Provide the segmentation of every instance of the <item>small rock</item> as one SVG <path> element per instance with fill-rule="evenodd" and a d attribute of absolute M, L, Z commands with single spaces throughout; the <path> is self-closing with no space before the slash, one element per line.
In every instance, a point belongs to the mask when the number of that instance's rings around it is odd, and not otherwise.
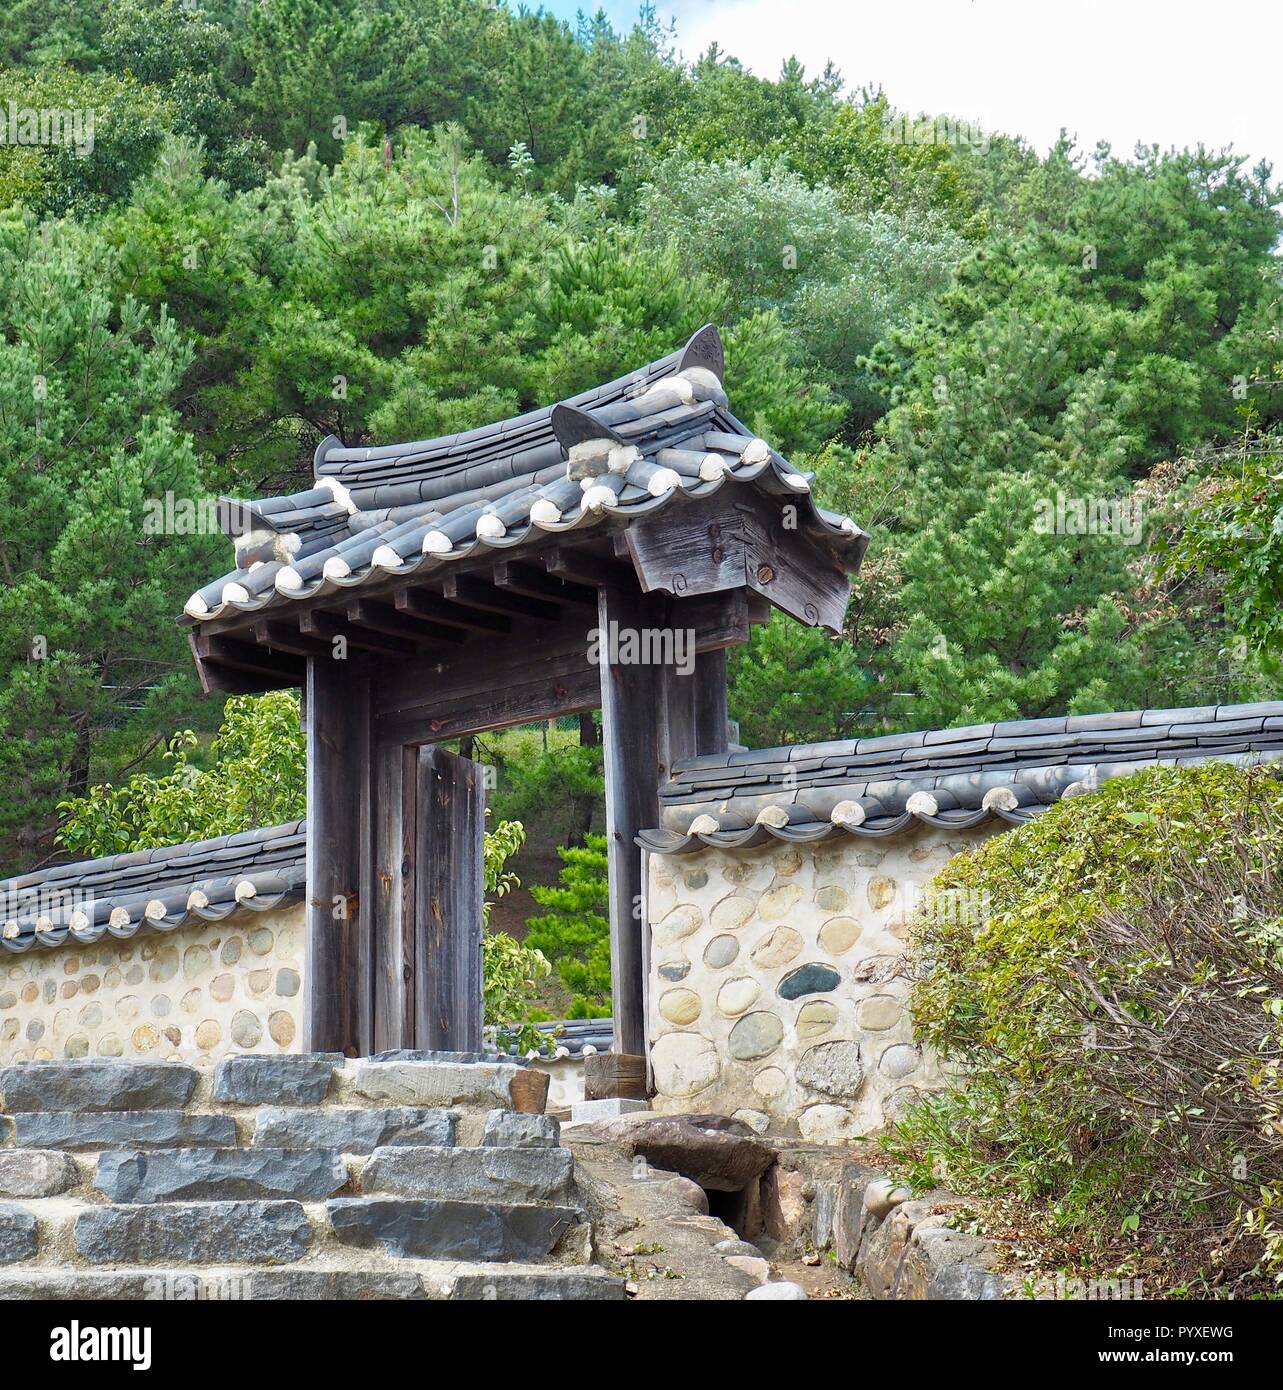
<path fill-rule="evenodd" d="M 674 1177 L 657 1185 L 657 1191 L 675 1204 L 688 1206 L 703 1215 L 707 1215 L 709 1211 L 707 1195 L 698 1184 L 684 1177 Z"/>
<path fill-rule="evenodd" d="M 726 1256 L 726 1263 L 740 1270 L 756 1280 L 761 1284 L 765 1284 L 769 1280 L 770 1274 L 770 1266 L 766 1259 L 759 1256 L 755 1257 L 739 1255 Z"/>
<path fill-rule="evenodd" d="M 725 1239 L 714 1244 L 713 1249 L 716 1253 L 725 1256 L 743 1256 L 751 1258 L 760 1258 L 761 1252 L 755 1245 L 740 1239 Z"/>
<path fill-rule="evenodd" d="M 800 1285 L 790 1281 L 777 1281 L 763 1284 L 759 1287 L 748 1292 L 745 1296 L 745 1301 L 807 1301 L 807 1295 Z"/>
<path fill-rule="evenodd" d="M 543 1114 L 525 1114 L 495 1108 L 487 1114 L 482 1142 L 486 1147 L 556 1147 L 560 1140 L 560 1123 L 554 1116 Z"/>
<path fill-rule="evenodd" d="M 809 1253 L 802 1256 L 802 1264 L 812 1267 L 819 1266 L 821 1262 L 821 1256 L 815 1253 Z"/>
<path fill-rule="evenodd" d="M 869 1183 L 864 1189 L 863 1205 L 866 1211 L 878 1220 L 882 1220 L 896 1206 L 911 1199 L 912 1193 L 909 1188 L 896 1184 L 890 1178 L 881 1178 Z"/>

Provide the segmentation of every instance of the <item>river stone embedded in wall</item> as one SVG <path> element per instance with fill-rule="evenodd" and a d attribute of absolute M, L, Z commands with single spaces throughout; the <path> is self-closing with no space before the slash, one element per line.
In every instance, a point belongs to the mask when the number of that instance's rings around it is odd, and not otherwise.
<path fill-rule="evenodd" d="M 860 934 L 860 923 L 855 919 L 848 916 L 835 917 L 824 923 L 819 932 L 819 943 L 823 949 L 835 955 L 844 953 L 854 945 Z"/>
<path fill-rule="evenodd" d="M 699 909 L 689 903 L 677 907 L 667 914 L 655 929 L 655 938 L 662 944 L 670 944 L 689 936 L 699 929 L 703 922 L 703 916 Z"/>
<path fill-rule="evenodd" d="M 809 1088 L 837 1098 L 854 1098 L 864 1081 L 865 1071 L 860 1059 L 858 1042 L 836 1040 L 816 1045 L 806 1052 L 798 1063 L 796 1075 L 799 1081 Z"/>
<path fill-rule="evenodd" d="M 779 1046 L 783 1038 L 783 1024 L 777 1016 L 760 1010 L 741 1018 L 731 1030 L 728 1041 L 728 1049 L 731 1056 L 738 1060 L 752 1060 L 768 1055 Z"/>
<path fill-rule="evenodd" d="M 830 1143 L 858 1137 L 858 1128 L 850 1111 L 841 1106 L 825 1104 L 807 1107 L 798 1117 L 798 1127 L 803 1138 L 811 1142 Z"/>
<path fill-rule="evenodd" d="M 754 905 L 752 899 L 742 895 L 733 895 L 723 899 L 713 907 L 710 917 L 711 927 L 720 932 L 737 931 L 754 915 Z"/>
<path fill-rule="evenodd" d="M 720 1061 L 717 1050 L 712 1041 L 696 1033 L 669 1033 L 658 1038 L 652 1048 L 651 1057 L 656 1087 L 664 1094 L 678 1097 L 692 1095 L 705 1089 L 717 1079 L 720 1071 Z"/>
<path fill-rule="evenodd" d="M 678 988 L 666 991 L 660 998 L 658 1008 L 661 1016 L 670 1022 L 680 1026 L 690 1024 L 698 1018 L 701 1010 L 701 1002 L 699 996 L 691 990 Z"/>
<path fill-rule="evenodd" d="M 661 979 L 671 983 L 679 982 L 687 977 L 691 964 L 687 961 L 663 963 L 658 968 L 658 973 Z"/>
<path fill-rule="evenodd" d="M 841 976 L 832 966 L 819 963 L 808 963 L 789 973 L 780 983 L 777 991 L 782 998 L 792 1000 L 808 994 L 829 992 L 838 986 Z"/>
<path fill-rule="evenodd" d="M 762 895 L 758 903 L 757 914 L 761 921 L 779 921 L 795 908 L 801 897 L 801 889 L 797 884 L 789 883 L 771 889 Z"/>
<path fill-rule="evenodd" d="M 708 944 L 704 953 L 704 962 L 709 968 L 718 969 L 726 967 L 735 960 L 739 952 L 739 942 L 734 936 L 723 935 L 713 938 Z"/>
<path fill-rule="evenodd" d="M 688 890 L 696 891 L 706 886 L 708 879 L 708 874 L 704 869 L 689 871 L 683 875 L 683 882 Z"/>
<path fill-rule="evenodd" d="M 804 861 L 801 852 L 796 849 L 786 849 L 776 854 L 774 861 L 774 867 L 778 875 L 785 877 L 791 876 L 801 870 Z"/>
<path fill-rule="evenodd" d="M 844 911 L 848 904 L 849 899 L 846 890 L 836 885 L 830 885 L 821 888 L 814 894 L 814 900 L 817 906 L 824 910 L 837 913 Z"/>
<path fill-rule="evenodd" d="M 766 1067 L 756 1073 L 752 1081 L 753 1089 L 765 1099 L 772 1099 L 782 1094 L 787 1084 L 787 1078 L 784 1072 L 778 1067 Z"/>
<path fill-rule="evenodd" d="M 758 943 L 751 952 L 751 960 L 762 969 L 773 969 L 785 965 L 799 954 L 803 946 L 803 940 L 799 933 L 788 927 L 778 927 Z"/>
<path fill-rule="evenodd" d="M 722 1014 L 728 1017 L 735 1017 L 746 1012 L 757 999 L 760 993 L 760 986 L 756 981 L 748 977 L 737 977 L 724 983 L 718 992 L 717 999 L 717 1007 Z"/>
<path fill-rule="evenodd" d="M 838 1018 L 838 1011 L 835 1005 L 828 1001 L 813 1000 L 803 1005 L 798 1014 L 795 1030 L 799 1038 L 806 1039 L 822 1036 L 833 1028 Z"/>
<path fill-rule="evenodd" d="M 921 1059 L 919 1047 L 906 1044 L 895 1044 L 885 1050 L 881 1055 L 878 1065 L 879 1071 L 883 1074 L 894 1079 L 906 1077 L 916 1069 Z"/>
<path fill-rule="evenodd" d="M 861 1001 L 857 1018 L 860 1027 L 870 1031 L 881 1031 L 893 1027 L 900 1019 L 903 1013 L 903 1006 L 900 1000 L 890 995 L 875 995 Z"/>
<path fill-rule="evenodd" d="M 883 876 L 875 876 L 870 879 L 867 886 L 867 899 L 870 907 L 875 911 L 883 909 L 892 903 L 896 895 L 897 889 L 897 884 L 894 878 Z"/>

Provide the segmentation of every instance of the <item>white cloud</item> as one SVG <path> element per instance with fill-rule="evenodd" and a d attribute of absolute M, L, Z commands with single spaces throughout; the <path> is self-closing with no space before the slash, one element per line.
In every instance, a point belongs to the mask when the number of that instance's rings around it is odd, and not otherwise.
<path fill-rule="evenodd" d="M 1089 153 L 1102 138 L 1126 156 L 1138 140 L 1166 146 L 1233 145 L 1237 153 L 1271 160 L 1283 177 L 1283 124 L 1272 69 L 1283 44 L 1283 5 L 1252 0 L 1220 6 L 1186 0 L 1152 3 L 1133 0 L 1075 0 L 1065 5 L 1029 0 L 928 0 L 841 3 L 834 0 L 659 0 L 658 13 L 676 17 L 678 48 L 691 59 L 715 42 L 762 77 L 775 77 L 784 58 L 796 56 L 814 76 L 831 57 L 851 91 L 867 84 L 882 87 L 897 108 L 978 120 L 985 129 L 1024 135 L 1040 152 L 1051 146 L 1063 125 Z"/>

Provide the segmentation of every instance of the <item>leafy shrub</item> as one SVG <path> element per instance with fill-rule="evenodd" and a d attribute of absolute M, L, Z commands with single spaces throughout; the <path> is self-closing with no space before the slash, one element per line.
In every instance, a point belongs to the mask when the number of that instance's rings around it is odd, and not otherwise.
<path fill-rule="evenodd" d="M 1265 1240 L 1270 1265 L 1283 1271 L 1283 1238 L 1276 1215 L 1283 1198 L 1283 876 L 1283 786 L 1270 771 L 1216 764 L 1196 769 L 1158 769 L 1109 782 L 1096 794 L 1060 802 L 1031 823 L 954 859 L 935 880 L 936 891 L 961 893 L 989 907 L 978 929 L 960 913 L 920 911 L 913 936 L 914 1012 L 917 1035 L 957 1068 L 966 1085 L 914 1108 L 895 1128 L 887 1145 L 928 1177 L 1048 1199 L 1059 1221 L 1107 1236 L 1146 1228 L 1161 1246 L 1192 1237 L 1218 1245 L 1219 1278 L 1247 1272 Z"/>
<path fill-rule="evenodd" d="M 525 945 L 540 950 L 550 958 L 559 977 L 574 994 L 570 1017 L 601 1017 L 611 1013 L 611 988 L 606 837 L 589 833 L 585 846 L 557 849 L 563 862 L 558 887 L 532 886 L 530 891 L 540 905 L 551 910 L 545 914 L 529 919 Z"/>

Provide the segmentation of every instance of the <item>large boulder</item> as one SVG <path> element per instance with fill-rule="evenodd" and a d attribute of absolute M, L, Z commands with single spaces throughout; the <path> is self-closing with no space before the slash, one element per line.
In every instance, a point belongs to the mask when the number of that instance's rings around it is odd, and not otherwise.
<path fill-rule="evenodd" d="M 709 1191 L 740 1192 L 763 1173 L 775 1159 L 774 1149 L 760 1141 L 746 1124 L 720 1115 L 641 1116 L 623 1132 L 627 1149 L 632 1155 L 644 1157 L 651 1166 L 683 1175 Z"/>

